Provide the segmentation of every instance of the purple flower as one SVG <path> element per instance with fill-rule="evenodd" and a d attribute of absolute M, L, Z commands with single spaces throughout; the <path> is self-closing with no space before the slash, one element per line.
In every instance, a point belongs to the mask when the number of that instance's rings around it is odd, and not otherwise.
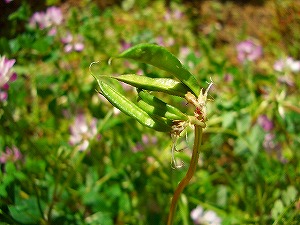
<path fill-rule="evenodd" d="M 233 75 L 229 73 L 226 73 L 224 76 L 224 80 L 226 83 L 230 83 L 233 82 Z"/>
<path fill-rule="evenodd" d="M 5 3 L 9 3 L 13 1 L 14 0 L 5 0 Z"/>
<path fill-rule="evenodd" d="M 156 39 L 156 43 L 161 46 L 165 45 L 164 44 L 164 41 L 162 36 L 158 36 Z"/>
<path fill-rule="evenodd" d="M 272 121 L 268 119 L 269 118 L 265 115 L 260 115 L 262 116 L 259 116 L 257 121 L 260 126 L 266 131 L 271 131 L 274 127 L 274 125 Z"/>
<path fill-rule="evenodd" d="M 242 42 L 241 42 L 236 46 L 237 54 L 238 54 L 237 57 L 240 62 L 243 63 L 247 61 L 254 61 L 258 59 L 262 56 L 262 47 L 253 41 L 251 40 L 247 40 Z"/>
<path fill-rule="evenodd" d="M 88 148 L 90 140 L 94 138 L 96 136 L 97 132 L 97 128 L 96 126 L 97 122 L 96 118 L 94 118 L 88 123 L 85 116 L 83 114 L 79 114 L 75 119 L 74 124 L 70 127 L 70 131 L 71 135 L 69 141 L 70 145 L 74 146 L 76 145 L 77 146 L 79 151 L 84 151 Z"/>
<path fill-rule="evenodd" d="M 74 36 L 70 33 L 69 33 L 61 40 L 64 45 L 65 43 L 64 50 L 67 53 L 69 53 L 73 51 L 81 52 L 84 48 L 83 39 L 83 37 L 79 35 L 78 36 L 74 38 Z"/>
<path fill-rule="evenodd" d="M 264 148 L 266 152 L 270 155 L 272 155 L 276 157 L 280 162 L 285 163 L 287 162 L 287 159 L 283 156 L 282 151 L 282 146 L 276 139 L 276 135 L 272 133 L 267 133 L 264 138 L 263 145 Z"/>
<path fill-rule="evenodd" d="M 143 147 L 142 143 L 139 142 L 135 144 L 136 145 L 132 147 L 132 152 L 135 153 L 139 152 L 144 150 L 144 145 Z"/>
<path fill-rule="evenodd" d="M 63 18 L 61 10 L 62 9 L 52 6 L 54 7 L 50 7 L 45 11 L 47 12 L 35 12 L 31 18 L 29 23 L 30 25 L 30 26 L 34 27 L 38 26 L 40 28 L 38 29 L 52 28 L 55 26 L 62 24 Z"/>
<path fill-rule="evenodd" d="M 281 59 L 276 61 L 273 66 L 274 70 L 278 72 L 286 72 L 284 71 L 299 72 L 300 70 L 300 60 L 295 60 L 291 57 L 286 57 L 288 58 Z"/>
<path fill-rule="evenodd" d="M 143 134 L 142 137 L 142 143 L 145 145 L 150 145 L 148 144 L 152 145 L 155 145 L 157 142 L 157 137 L 155 136 L 151 136 Z"/>
<path fill-rule="evenodd" d="M 213 211 L 209 210 L 205 211 L 204 210 L 201 206 L 197 206 L 196 208 L 191 211 L 190 215 L 192 220 L 193 220 L 194 224 L 200 225 L 221 225 L 221 218 L 217 216 L 217 214 Z"/>
<path fill-rule="evenodd" d="M 154 145 L 157 143 L 157 137 L 153 136 L 145 135 L 146 134 L 142 135 L 142 139 L 141 142 L 137 142 L 135 146 L 132 149 L 132 150 L 135 154 L 136 152 L 143 151 L 147 146 Z"/>
<path fill-rule="evenodd" d="M 21 159 L 22 158 L 22 154 L 21 153 L 17 147 L 13 146 L 12 148 L 6 147 L 6 151 L 1 153 L 0 158 L 0 164 L 4 164 L 9 161 L 14 162 L 15 162 Z"/>
<path fill-rule="evenodd" d="M 277 142 L 276 144 L 275 138 L 275 134 L 271 133 L 267 133 L 264 138 L 263 145 L 263 146 L 267 152 L 270 152 L 280 148 L 279 144 Z"/>
<path fill-rule="evenodd" d="M 124 41 L 126 40 L 121 40 L 121 51 L 124 51 L 131 47 L 133 45 L 131 43 Z"/>
<path fill-rule="evenodd" d="M 8 59 L 4 56 L 3 55 L 0 59 L 0 101 L 4 101 L 7 100 L 8 94 L 7 96 L 7 91 L 9 88 L 9 82 L 13 82 L 17 77 L 16 73 L 12 72 L 11 70 L 13 66 L 16 61 L 15 59 L 11 59 L 11 60 Z"/>

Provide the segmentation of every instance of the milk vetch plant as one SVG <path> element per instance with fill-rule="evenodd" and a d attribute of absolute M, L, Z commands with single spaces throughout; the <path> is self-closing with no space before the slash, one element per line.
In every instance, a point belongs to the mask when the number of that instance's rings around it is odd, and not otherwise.
<path fill-rule="evenodd" d="M 173 140 L 172 153 L 172 158 L 174 158 L 173 153 L 176 149 L 176 140 L 189 125 L 194 127 L 194 131 L 195 135 L 192 155 L 189 168 L 185 176 L 179 184 L 174 193 L 171 204 L 167 224 L 169 225 L 173 224 L 174 216 L 177 203 L 180 195 L 191 179 L 195 172 L 199 156 L 203 130 L 206 126 L 207 117 L 206 106 L 208 92 L 212 84 L 212 81 L 205 91 L 201 88 L 197 80 L 181 63 L 177 58 L 163 47 L 153 44 L 139 44 L 128 49 L 111 59 L 127 59 L 148 64 L 163 70 L 172 75 L 176 79 L 168 78 L 153 78 L 146 75 L 142 76 L 134 74 L 128 74 L 116 76 L 93 75 L 97 81 L 100 89 L 99 93 L 103 95 L 110 103 L 124 113 L 130 116 L 146 127 L 162 132 L 169 132 Z M 169 104 L 155 96 L 155 92 L 162 92 L 165 94 L 178 96 L 186 100 L 193 108 L 193 115 L 188 115 L 181 111 L 176 107 Z M 112 84 L 111 80 L 117 80 L 133 86 L 137 89 L 138 94 L 136 102 L 130 100 L 110 84 Z M 176 164 L 175 159 L 173 159 L 173 165 L 175 168 L 181 166 Z"/>

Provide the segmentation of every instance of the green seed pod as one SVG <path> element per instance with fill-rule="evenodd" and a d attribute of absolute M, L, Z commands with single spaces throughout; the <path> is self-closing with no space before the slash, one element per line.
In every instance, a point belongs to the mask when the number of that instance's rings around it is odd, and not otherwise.
<path fill-rule="evenodd" d="M 143 43 L 132 47 L 123 52 L 115 58 L 126 58 L 135 60 L 140 62 L 147 63 L 170 73 L 178 79 L 184 84 L 197 96 L 200 94 L 200 86 L 194 75 L 189 72 L 174 55 L 161 46 L 153 44 L 147 44 Z"/>
<path fill-rule="evenodd" d="M 186 86 L 179 82 L 175 80 L 167 78 L 152 78 L 145 76 L 138 75 L 132 74 L 128 74 L 126 75 L 122 75 L 115 77 L 111 77 L 113 78 L 141 89 L 163 92 L 169 94 L 177 96 L 184 97 L 186 93 L 190 92 L 189 91 L 189 90 Z"/>
<path fill-rule="evenodd" d="M 176 115 L 170 113 L 166 111 L 163 111 L 158 108 L 155 107 L 140 99 L 138 99 L 137 104 L 139 107 L 150 115 L 156 116 L 158 117 L 162 117 L 166 119 L 173 120 L 181 120 L 179 119 L 181 118 Z"/>
<path fill-rule="evenodd" d="M 156 97 L 152 95 L 149 92 L 141 90 L 138 93 L 139 97 L 138 102 L 137 104 L 149 114 L 155 114 L 168 119 L 175 120 L 181 120 L 185 121 L 188 120 L 188 116 L 183 113 L 178 109 L 171 105 L 170 105 Z"/>
<path fill-rule="evenodd" d="M 109 85 L 97 79 L 101 92 L 102 95 L 114 106 L 124 113 L 134 118 L 143 125 L 144 125 L 157 131 L 166 132 L 172 131 L 171 130 L 171 124 L 168 123 L 170 122 L 161 118 L 153 117 L 152 117 L 139 107 L 129 100 L 124 96 L 116 90 L 114 89 Z"/>

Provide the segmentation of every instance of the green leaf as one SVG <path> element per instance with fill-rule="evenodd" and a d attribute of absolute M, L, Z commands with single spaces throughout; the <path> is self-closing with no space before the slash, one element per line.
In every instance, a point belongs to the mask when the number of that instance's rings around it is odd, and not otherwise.
<path fill-rule="evenodd" d="M 128 49 L 119 55 L 114 58 L 126 58 L 149 64 L 166 71 L 170 73 L 178 79 L 189 88 L 194 95 L 199 96 L 201 88 L 199 84 L 194 75 L 189 72 L 175 56 L 164 48 L 158 45 L 152 44 L 147 44 L 143 43 Z"/>
<path fill-rule="evenodd" d="M 111 217 L 111 214 L 106 212 L 97 212 L 85 218 L 85 224 L 90 225 L 103 225 L 101 224 L 109 225 L 113 225 L 114 223 Z"/>
<path fill-rule="evenodd" d="M 219 185 L 217 191 L 217 204 L 222 207 L 225 207 L 227 205 L 228 193 L 228 189 L 226 185 Z"/>
<path fill-rule="evenodd" d="M 17 53 L 21 48 L 21 44 L 19 40 L 17 39 L 19 38 L 16 38 L 9 41 L 9 46 L 12 53 Z"/>
<path fill-rule="evenodd" d="M 236 112 L 231 111 L 229 112 L 224 112 L 222 115 L 222 126 L 223 128 L 227 128 L 231 127 L 234 123 L 236 119 Z"/>
<path fill-rule="evenodd" d="M 37 40 L 32 44 L 32 48 L 36 50 L 41 54 L 43 54 L 47 53 L 51 51 L 52 51 L 54 50 L 49 47 L 52 46 L 53 42 L 53 38 L 48 36 L 46 37 L 40 38 Z"/>
<path fill-rule="evenodd" d="M 284 211 L 284 206 L 281 200 L 276 200 L 273 207 L 271 211 L 272 218 L 275 219 Z"/>
<path fill-rule="evenodd" d="M 131 85 L 138 88 L 153 91 L 163 92 L 168 94 L 177 96 L 184 97 L 185 95 L 189 90 L 186 86 L 179 82 L 175 80 L 167 78 L 150 78 L 150 77 L 133 74 L 125 74 L 127 75 L 122 75 L 115 77 L 110 77 L 118 80 Z"/>
<path fill-rule="evenodd" d="M 122 194 L 119 199 L 119 206 L 120 210 L 124 211 L 125 213 L 129 213 L 131 210 L 131 206 L 130 199 L 127 193 L 122 193 Z"/>
<path fill-rule="evenodd" d="M 251 151 L 253 155 L 257 155 L 264 139 L 265 134 L 264 132 L 259 125 L 256 125 L 251 128 L 250 135 L 249 134 L 247 141 L 248 139 L 249 145 L 250 151 Z"/>
<path fill-rule="evenodd" d="M 173 106 L 168 104 L 156 97 L 152 95 L 148 92 L 147 91 L 139 90 L 138 93 L 139 97 L 137 103 L 140 108 L 144 109 L 147 113 L 151 115 L 155 115 L 173 120 L 181 120 L 186 121 L 188 120 L 188 116 L 183 113 L 178 109 Z"/>
<path fill-rule="evenodd" d="M 293 186 L 289 186 L 286 191 L 283 191 L 282 195 L 282 199 L 286 206 L 287 206 L 294 201 L 295 201 L 298 193 L 297 189 Z"/>
<path fill-rule="evenodd" d="M 240 137 L 236 140 L 234 147 L 234 153 L 237 155 L 241 155 L 245 153 L 246 151 L 247 153 L 248 147 L 247 142 L 244 138 Z"/>
<path fill-rule="evenodd" d="M 8 206 L 11 216 L 17 221 L 24 224 L 39 224 L 40 220 L 41 220 L 42 216 L 37 203 L 37 198 L 33 196 L 34 197 L 30 197 L 27 199 L 22 199 L 19 197 L 16 198 L 16 201 L 15 205 L 12 205 Z M 45 206 L 43 203 L 42 205 L 43 209 Z"/>
<path fill-rule="evenodd" d="M 109 85 L 109 84 L 103 82 L 97 79 L 101 92 L 102 95 L 114 106 L 124 113 L 130 116 L 135 119 L 143 125 L 158 131 L 164 132 L 168 132 L 171 131 L 172 122 L 169 120 L 165 120 L 162 118 L 156 117 L 152 117 L 139 107 L 120 93 Z"/>
<path fill-rule="evenodd" d="M 24 2 L 17 10 L 9 15 L 8 19 L 11 20 L 24 20 L 28 18 L 30 10 L 29 7 L 29 5 Z"/>
<path fill-rule="evenodd" d="M 251 123 L 251 119 L 250 115 L 246 114 L 242 115 L 240 115 L 242 116 L 236 119 L 237 129 L 238 133 L 242 134 L 246 132 L 250 129 Z"/>
<path fill-rule="evenodd" d="M 6 190 L 6 184 L 5 186 L 2 182 L 0 185 L 0 197 L 2 197 L 6 198 L 8 194 Z"/>
<path fill-rule="evenodd" d="M 30 173 L 38 174 L 40 173 L 44 173 L 44 172 L 46 168 L 46 162 L 43 160 L 36 159 L 32 159 L 28 157 L 26 160 L 25 167 L 29 172 L 30 170 Z"/>

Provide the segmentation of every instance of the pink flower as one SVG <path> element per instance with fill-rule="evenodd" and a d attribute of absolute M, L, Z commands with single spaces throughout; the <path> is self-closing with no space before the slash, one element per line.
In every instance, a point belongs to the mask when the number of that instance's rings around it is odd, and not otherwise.
<path fill-rule="evenodd" d="M 65 44 L 64 49 L 65 52 L 68 53 L 72 52 L 73 51 L 81 52 L 84 48 L 83 39 L 83 37 L 79 35 L 78 36 L 74 38 L 74 36 L 70 33 L 68 33 L 65 37 L 61 39 L 62 43 Z"/>
<path fill-rule="evenodd" d="M 173 14 L 173 18 L 177 19 L 178 20 L 182 18 L 183 17 L 183 13 L 178 9 L 174 11 Z"/>
<path fill-rule="evenodd" d="M 83 114 L 79 114 L 75 119 L 74 124 L 70 127 L 70 131 L 71 135 L 69 141 L 70 145 L 75 146 L 75 145 L 78 147 L 79 151 L 84 151 L 88 148 L 90 140 L 94 138 L 96 136 L 97 132 L 97 122 L 96 118 L 94 118 L 88 123 L 85 116 Z"/>
<path fill-rule="evenodd" d="M 49 7 L 46 11 L 46 16 L 53 26 L 54 25 L 60 25 L 62 23 L 63 19 L 63 17 L 61 9 L 57 7 L 53 6 L 51 7 Z"/>
<path fill-rule="evenodd" d="M 15 59 L 11 59 L 11 60 L 8 59 L 4 56 L 3 55 L 0 59 L 0 101 L 4 101 L 7 100 L 7 91 L 9 88 L 9 82 L 15 81 L 17 77 L 16 73 L 12 72 L 11 70 L 13 66 L 16 61 Z"/>
<path fill-rule="evenodd" d="M 63 20 L 62 12 L 61 12 L 60 8 L 55 7 L 53 6 L 54 7 L 50 7 L 45 11 L 47 12 L 35 12 L 31 18 L 29 23 L 31 27 L 35 27 L 37 26 L 40 28 L 38 29 L 52 28 L 56 26 L 61 24 Z"/>
<path fill-rule="evenodd" d="M 180 53 L 179 54 L 181 59 L 186 59 L 187 57 L 191 52 L 190 48 L 188 47 L 181 47 L 180 49 Z"/>
<path fill-rule="evenodd" d="M 9 161 L 14 162 L 15 162 L 21 159 L 22 157 L 22 155 L 18 148 L 14 146 L 13 148 L 12 146 L 12 149 L 8 147 L 6 147 L 6 151 L 1 153 L 0 158 L 0 164 L 4 164 Z"/>
<path fill-rule="evenodd" d="M 165 39 L 161 36 L 158 36 L 156 39 L 156 43 L 161 46 L 169 47 L 174 45 L 175 43 L 174 39 L 172 38 L 171 37 L 166 40 L 163 40 Z"/>
<path fill-rule="evenodd" d="M 251 40 L 245 40 L 247 41 L 240 42 L 236 47 L 237 52 L 238 56 L 237 57 L 240 62 L 243 63 L 247 61 L 254 61 L 258 59 L 262 56 L 262 47 L 253 41 Z"/>
<path fill-rule="evenodd" d="M 13 1 L 14 0 L 5 0 L 5 3 L 9 3 Z"/>
<path fill-rule="evenodd" d="M 15 59 L 11 59 L 11 60 L 8 59 L 4 56 L 3 55 L 0 59 L 0 87 L 3 87 L 7 82 L 11 80 L 15 80 L 16 76 L 16 74 L 11 71 L 11 69 L 16 61 Z"/>
<path fill-rule="evenodd" d="M 49 26 L 49 24 L 47 20 L 46 21 L 45 13 L 43 12 L 35 12 L 30 19 L 30 22 L 29 23 L 31 27 L 36 27 L 37 25 L 40 29 L 44 29 L 44 28 Z"/>
<path fill-rule="evenodd" d="M 54 27 L 50 28 L 50 30 L 48 32 L 48 36 L 55 36 L 57 32 L 57 28 L 55 27 Z"/>
<path fill-rule="evenodd" d="M 179 10 L 178 9 L 174 11 L 168 10 L 164 16 L 164 18 L 166 21 L 179 20 L 183 17 L 183 13 Z"/>
<path fill-rule="evenodd" d="M 0 90 L 0 101 L 6 101 L 8 97 L 8 96 L 7 92 L 3 91 Z"/>
<path fill-rule="evenodd" d="M 214 211 L 209 210 L 205 211 L 204 210 L 201 206 L 197 206 L 196 208 L 192 210 L 190 215 L 192 220 L 193 220 L 194 224 L 200 225 L 204 224 L 213 225 L 221 225 L 221 220 Z"/>
<path fill-rule="evenodd" d="M 281 59 L 276 61 L 273 66 L 274 70 L 278 72 L 286 72 L 284 71 L 299 72 L 300 70 L 300 60 L 295 60 L 291 57 L 286 57 L 288 58 Z"/>
<path fill-rule="evenodd" d="M 274 125 L 272 121 L 268 119 L 269 118 L 265 115 L 260 115 L 262 116 L 259 116 L 257 121 L 260 126 L 266 131 L 271 131 L 274 127 Z"/>

